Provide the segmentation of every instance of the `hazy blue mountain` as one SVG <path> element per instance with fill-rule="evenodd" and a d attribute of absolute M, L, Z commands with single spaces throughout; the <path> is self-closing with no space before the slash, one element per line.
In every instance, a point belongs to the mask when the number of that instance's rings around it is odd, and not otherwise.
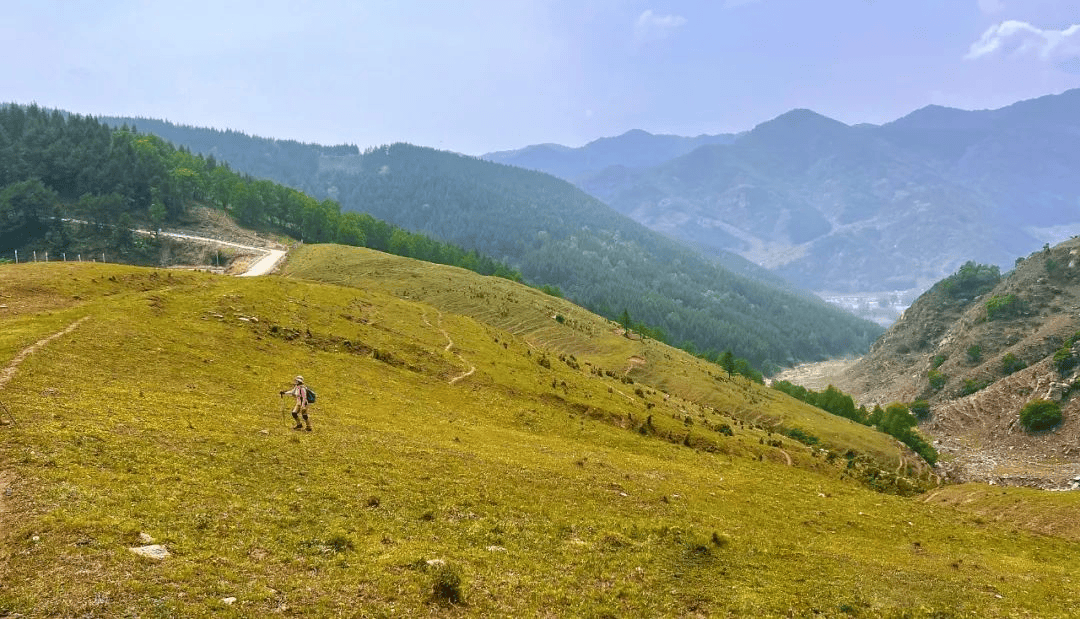
<path fill-rule="evenodd" d="M 732 134 L 702 135 L 691 137 L 672 135 L 656 135 L 640 130 L 631 130 L 619 136 L 598 139 L 576 149 L 556 144 L 543 144 L 530 146 L 517 150 L 494 152 L 481 156 L 486 160 L 544 172 L 571 181 L 595 173 L 612 166 L 620 166 L 628 168 L 641 168 L 656 165 L 689 152 L 702 145 L 731 143 L 736 136 Z"/>
<path fill-rule="evenodd" d="M 808 110 L 792 110 L 724 143 L 708 144 L 645 169 L 619 165 L 572 178 L 578 186 L 641 223 L 711 252 L 733 251 L 809 289 L 851 292 L 925 287 L 948 274 L 969 259 L 1009 266 L 1016 257 L 1080 231 L 1080 101 L 1080 89 L 991 110 L 966 111 L 929 105 L 889 124 L 849 126 Z"/>

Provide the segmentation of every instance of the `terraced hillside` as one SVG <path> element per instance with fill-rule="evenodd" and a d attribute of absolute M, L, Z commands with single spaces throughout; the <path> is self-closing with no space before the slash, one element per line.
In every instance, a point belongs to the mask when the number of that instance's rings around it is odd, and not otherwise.
<path fill-rule="evenodd" d="M 716 374 L 708 365 L 657 344 L 627 338 L 607 322 L 557 299 L 499 280 L 356 249 L 309 246 L 291 259 L 284 277 L 241 278 L 83 263 L 0 265 L 0 532 L 0 615 L 17 616 L 562 616 L 1067 616 L 1080 600 L 1066 583 L 1080 565 L 1076 543 L 1067 531 L 1036 534 L 967 513 L 949 497 L 929 503 L 867 488 L 874 481 L 900 493 L 921 480 L 894 476 L 906 469 L 892 440 L 860 427 L 827 426 L 813 410 L 753 383 Z M 292 432 L 277 392 L 298 372 L 318 391 L 313 433 Z M 799 426 L 832 449 L 834 457 L 769 431 L 772 422 Z M 157 544 L 169 554 L 154 560 L 129 550 Z M 339 283 L 299 279 L 305 273 Z M 840 449 L 860 451 L 849 462 Z"/>

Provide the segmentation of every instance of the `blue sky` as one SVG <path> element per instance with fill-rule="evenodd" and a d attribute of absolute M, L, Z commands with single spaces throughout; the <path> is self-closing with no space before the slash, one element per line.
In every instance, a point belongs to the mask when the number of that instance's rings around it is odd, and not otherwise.
<path fill-rule="evenodd" d="M 38 104 L 85 114 L 144 116 L 271 137 L 323 143 L 355 143 L 362 148 L 400 140 L 474 155 L 544 142 L 576 145 L 636 128 L 683 135 L 743 131 L 793 108 L 809 108 L 846 123 L 885 122 L 931 103 L 968 109 L 991 108 L 1080 86 L 1080 0 L 767 0 L 663 1 L 609 0 L 301 1 L 112 1 L 6 0 L 0 20 L 0 101 Z"/>

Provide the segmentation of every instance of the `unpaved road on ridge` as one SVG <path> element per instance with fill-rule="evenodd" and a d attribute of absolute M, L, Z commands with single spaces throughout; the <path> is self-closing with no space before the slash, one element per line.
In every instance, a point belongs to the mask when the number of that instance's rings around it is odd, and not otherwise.
<path fill-rule="evenodd" d="M 172 238 L 197 241 L 266 254 L 263 257 L 251 264 L 245 272 L 237 275 L 243 277 L 266 275 L 271 272 L 274 268 L 286 255 L 287 251 L 262 247 L 245 245 L 222 240 L 181 233 L 163 231 L 158 234 Z M 144 230 L 133 230 L 133 232 L 146 235 L 153 235 L 155 232 Z"/>
<path fill-rule="evenodd" d="M 287 252 L 282 250 L 269 250 L 269 253 L 251 265 L 245 272 L 237 275 L 241 277 L 259 276 L 269 274 L 285 256 Z"/>

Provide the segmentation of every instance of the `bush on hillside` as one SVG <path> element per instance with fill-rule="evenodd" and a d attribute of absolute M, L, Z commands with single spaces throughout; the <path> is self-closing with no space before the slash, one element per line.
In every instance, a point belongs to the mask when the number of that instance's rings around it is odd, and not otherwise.
<path fill-rule="evenodd" d="M 959 394 L 962 396 L 970 395 L 979 391 L 990 385 L 992 381 L 988 379 L 979 379 L 969 378 L 964 380 L 964 383 Z"/>
<path fill-rule="evenodd" d="M 928 418 L 931 410 L 928 401 L 924 399 L 920 399 L 910 403 L 909 408 L 910 412 L 915 415 L 917 419 L 924 420 Z"/>
<path fill-rule="evenodd" d="M 1018 358 L 1012 353 L 1008 353 L 1001 360 L 1003 371 L 1005 375 L 1010 375 L 1027 367 L 1026 363 Z"/>
<path fill-rule="evenodd" d="M 981 346 L 976 344 L 970 346 L 967 350 L 967 357 L 969 361 L 973 363 L 977 363 L 981 361 L 982 357 L 982 353 Z"/>
<path fill-rule="evenodd" d="M 1055 401 L 1038 399 L 1030 402 L 1024 406 L 1020 413 L 1020 423 L 1029 432 L 1043 431 L 1054 427 L 1062 421 L 1062 414 L 1059 406 Z"/>
<path fill-rule="evenodd" d="M 986 265 L 968 261 L 954 274 L 939 282 L 935 287 L 953 298 L 973 298 L 990 291 L 1001 279 L 1000 268 L 994 265 Z"/>
<path fill-rule="evenodd" d="M 933 390 L 940 390 L 947 383 L 947 377 L 941 372 L 935 369 L 931 369 L 928 373 L 928 378 L 930 386 Z"/>
<path fill-rule="evenodd" d="M 446 564 L 441 564 L 436 566 L 435 572 L 433 576 L 432 593 L 432 599 L 437 602 L 452 604 L 458 604 L 463 603 L 462 580 L 457 570 Z"/>
<path fill-rule="evenodd" d="M 988 300 L 985 305 L 987 316 L 987 320 L 991 321 L 1001 319 L 1009 318 L 1018 315 L 1022 310 L 1023 303 L 1020 298 L 1012 294 L 1006 295 L 995 295 Z"/>
<path fill-rule="evenodd" d="M 1075 343 L 1080 340 L 1080 332 L 1076 332 L 1072 337 L 1068 338 L 1056 352 L 1053 357 L 1053 363 L 1060 374 L 1064 376 L 1080 363 L 1080 359 L 1073 353 L 1072 348 Z"/>

